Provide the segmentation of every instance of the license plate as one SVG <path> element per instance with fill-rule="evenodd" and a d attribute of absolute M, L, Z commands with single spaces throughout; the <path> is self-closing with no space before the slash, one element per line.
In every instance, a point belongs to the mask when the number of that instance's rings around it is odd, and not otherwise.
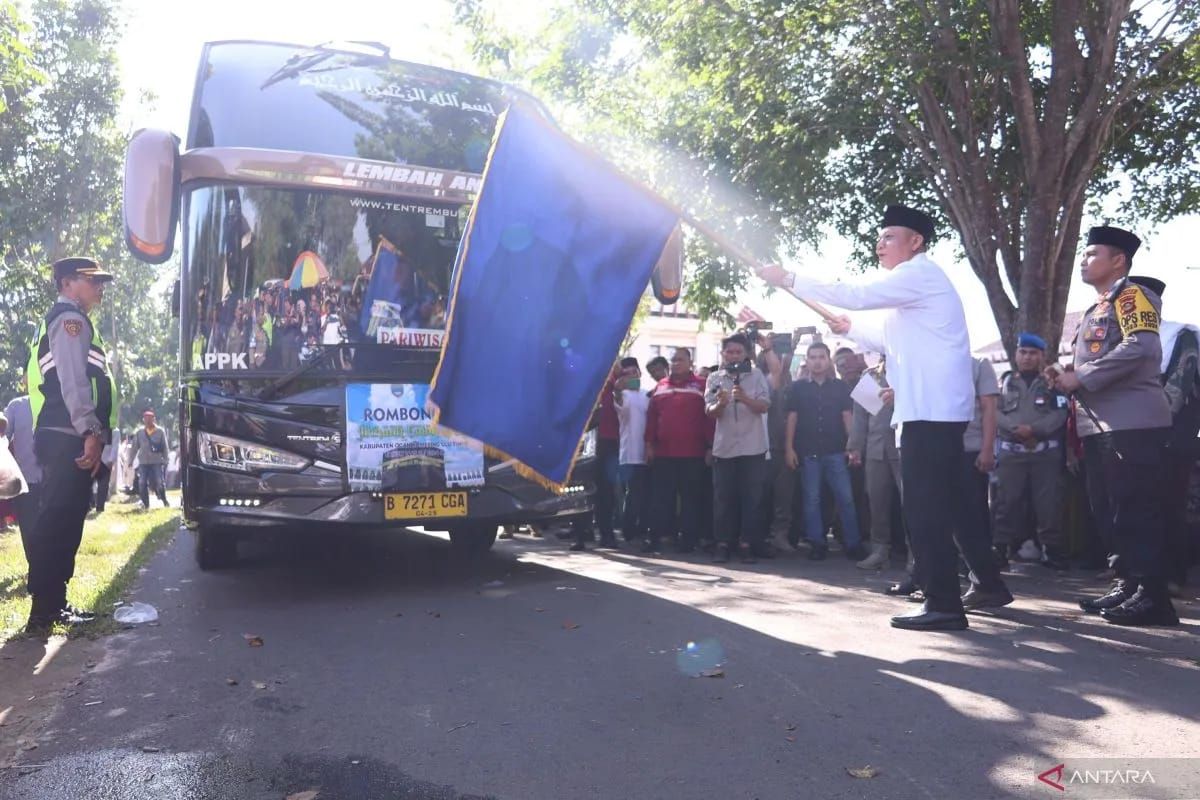
<path fill-rule="evenodd" d="M 429 492 L 427 493 L 390 493 L 384 495 L 384 517 L 388 520 L 401 520 L 467 516 L 467 492 Z"/>

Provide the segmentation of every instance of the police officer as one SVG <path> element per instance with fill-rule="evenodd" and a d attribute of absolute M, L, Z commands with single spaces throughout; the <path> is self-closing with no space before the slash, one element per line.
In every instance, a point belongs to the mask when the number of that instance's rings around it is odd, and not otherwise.
<path fill-rule="evenodd" d="M 54 501 L 45 503 L 35 525 L 29 568 L 29 585 L 33 605 L 26 630 L 40 633 L 57 621 L 71 624 L 89 621 L 94 615 L 68 606 L 65 587 L 73 575 L 75 556 L 81 541 L 84 520 L 90 506 L 92 480 L 101 468 L 101 455 L 116 422 L 117 401 L 102 340 L 87 315 L 101 303 L 104 285 L 114 277 L 90 258 L 72 257 L 55 262 L 52 269 L 58 295 L 40 327 L 27 369 L 34 426 L 35 451 L 43 472 L 42 493 Z"/>
<path fill-rule="evenodd" d="M 1043 375 L 1046 344 L 1041 337 L 1029 332 L 1019 335 L 1015 370 L 1002 375 L 998 420 L 999 451 L 996 470 L 995 541 L 998 560 L 1006 562 L 1008 549 L 1022 541 L 1025 533 L 1024 524 L 1028 517 L 1025 497 L 1031 493 L 1038 540 L 1043 548 L 1042 564 L 1054 570 L 1067 569 L 1066 544 L 1060 520 L 1060 498 L 1064 464 L 1063 441 L 1068 411 L 1068 401 Z"/>
<path fill-rule="evenodd" d="M 1100 293 L 1083 318 L 1075 340 L 1073 366 L 1067 371 L 1049 371 L 1058 390 L 1076 395 L 1076 426 L 1083 441 L 1089 500 L 1103 540 L 1110 543 L 1110 563 L 1118 576 L 1112 589 L 1102 597 L 1079 601 L 1082 609 L 1120 625 L 1175 625 L 1179 621 L 1167 590 L 1165 521 L 1163 516 L 1164 450 L 1172 420 L 1167 399 L 1160 383 L 1161 347 L 1159 333 L 1162 281 L 1128 276 L 1140 239 L 1133 233 L 1113 226 L 1091 228 L 1081 265 L 1082 279 Z"/>

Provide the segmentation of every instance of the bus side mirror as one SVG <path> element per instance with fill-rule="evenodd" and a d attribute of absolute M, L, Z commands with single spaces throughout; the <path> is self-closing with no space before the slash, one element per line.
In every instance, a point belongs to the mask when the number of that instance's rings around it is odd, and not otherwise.
<path fill-rule="evenodd" d="M 679 300 L 683 276 L 683 247 L 681 227 L 677 226 L 668 240 L 651 275 L 651 285 L 654 296 L 662 305 L 671 305 Z"/>
<path fill-rule="evenodd" d="M 123 208 L 126 244 L 132 254 L 140 260 L 155 264 L 163 263 L 172 256 L 180 206 L 180 161 L 177 138 L 169 132 L 152 129 L 143 129 L 134 133 L 126 149 Z"/>

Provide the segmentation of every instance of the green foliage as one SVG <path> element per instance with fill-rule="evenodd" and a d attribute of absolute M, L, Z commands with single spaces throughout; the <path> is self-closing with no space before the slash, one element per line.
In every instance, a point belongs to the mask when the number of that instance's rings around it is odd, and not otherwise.
<path fill-rule="evenodd" d="M 553 6 L 540 30 L 516 35 L 484 0 L 458 0 L 459 20 L 473 33 L 475 57 L 497 76 L 524 85 L 566 111 L 567 128 L 606 148 L 613 137 L 662 144 L 636 172 L 761 255 L 815 243 L 829 227 L 856 242 L 862 265 L 873 263 L 873 237 L 883 204 L 900 201 L 937 208 L 984 285 L 1006 341 L 1022 325 L 1054 338 L 1062 318 L 1085 202 L 1114 188 L 1119 176 L 1130 188 L 1127 212 L 1145 221 L 1160 221 L 1197 208 L 1200 135 L 1193 121 L 1200 110 L 1200 4 L 1185 1 L 1132 4 L 1126 1 L 1030 3 L 1013 0 L 694 0 L 578 0 Z M 686 296 L 691 307 L 711 314 L 731 302 L 743 273 L 696 261 Z M 1017 296 L 1014 304 L 1001 285 L 1001 268 Z"/>
<path fill-rule="evenodd" d="M 121 188 L 125 135 L 118 127 L 117 115 L 122 96 L 116 54 L 121 32 L 114 0 L 38 0 L 30 5 L 28 19 L 21 19 L 14 4 L 0 1 L 0 68 L 5 110 L 0 111 L 0 264 L 3 270 L 0 300 L 0 399 L 14 395 L 28 355 L 28 344 L 54 295 L 48 276 L 50 262 L 62 256 L 85 253 L 98 259 L 117 275 L 95 320 L 113 352 L 114 370 L 123 399 L 120 422 L 127 427 L 136 423 L 139 407 L 152 403 L 168 425 L 174 415 L 175 351 L 171 343 L 177 334 L 165 308 L 163 270 L 136 262 L 125 251 L 121 215 Z"/>

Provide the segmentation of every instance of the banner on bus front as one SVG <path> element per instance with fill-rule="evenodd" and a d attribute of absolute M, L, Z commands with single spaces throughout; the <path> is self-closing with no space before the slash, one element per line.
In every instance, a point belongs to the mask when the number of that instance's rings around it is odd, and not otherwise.
<path fill-rule="evenodd" d="M 467 437 L 455 434 L 446 435 L 438 431 L 426 406 L 429 385 L 425 384 L 381 384 L 357 383 L 346 385 L 346 461 L 351 489 L 357 491 L 414 492 L 434 492 L 446 489 L 482 486 L 484 482 L 484 453 L 481 445 Z"/>

